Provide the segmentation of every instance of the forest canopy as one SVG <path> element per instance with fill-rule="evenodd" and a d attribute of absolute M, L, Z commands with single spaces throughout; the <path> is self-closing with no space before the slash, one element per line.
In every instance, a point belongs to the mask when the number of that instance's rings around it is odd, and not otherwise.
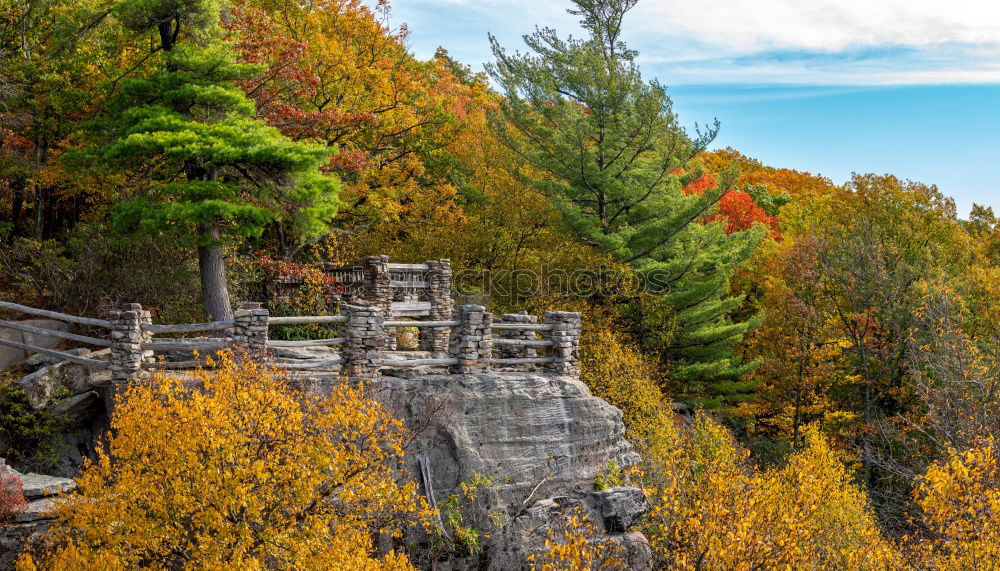
<path fill-rule="evenodd" d="M 976 204 L 967 220 L 937 187 L 883 173 L 859 173 L 841 185 L 819 175 L 755 161 L 752 149 L 711 149 L 720 124 L 698 134 L 684 131 L 662 80 L 642 76 L 637 52 L 621 40 L 621 28 L 636 0 L 575 0 L 566 4 L 585 32 L 577 38 L 543 26 L 510 47 L 491 37 L 493 61 L 480 73 L 441 49 L 427 61 L 414 56 L 387 0 L 294 3 L 268 0 L 0 0 L 0 300 L 99 317 L 123 303 L 140 303 L 168 320 L 225 320 L 239 301 L 265 302 L 267 279 L 306 275 L 302 295 L 271 311 L 294 315 L 323 309 L 321 268 L 383 253 L 402 263 L 449 257 L 464 295 L 497 313 L 570 309 L 584 312 L 582 377 L 593 393 L 622 409 L 630 438 L 645 458 L 642 470 L 652 505 L 646 531 L 663 568 L 730 568 L 739 561 L 800 566 L 974 568 L 1000 553 L 995 521 L 1000 480 L 996 441 L 1000 434 L 1000 221 L 990 207 Z M 98 464 L 86 481 L 124 487 Z M 401 511 L 418 512 L 407 490 L 397 491 Z M 586 276 L 590 287 L 571 288 L 559 276 Z"/>

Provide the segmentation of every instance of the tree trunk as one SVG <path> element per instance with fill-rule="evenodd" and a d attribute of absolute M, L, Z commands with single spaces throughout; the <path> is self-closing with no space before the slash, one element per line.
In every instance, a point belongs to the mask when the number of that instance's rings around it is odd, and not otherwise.
<path fill-rule="evenodd" d="M 208 245 L 198 246 L 200 276 L 201 280 L 204 307 L 211 320 L 216 321 L 229 320 L 233 319 L 233 313 L 229 297 L 227 285 L 224 256 L 220 241 L 220 233 L 217 225 L 212 224 L 200 227 L 200 234 L 211 241 Z"/>
<path fill-rule="evenodd" d="M 23 231 L 20 226 L 20 222 L 22 211 L 26 184 L 23 178 L 18 177 L 13 180 L 11 187 L 13 194 L 11 208 L 11 216 L 12 226 L 9 232 L 7 240 L 8 244 L 13 244 L 14 238 Z"/>

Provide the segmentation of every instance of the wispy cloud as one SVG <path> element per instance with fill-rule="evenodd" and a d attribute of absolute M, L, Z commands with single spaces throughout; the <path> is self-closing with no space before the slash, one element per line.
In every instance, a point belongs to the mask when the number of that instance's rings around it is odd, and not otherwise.
<path fill-rule="evenodd" d="M 1000 83 L 1000 4 L 982 0 L 727 0 L 701 0 L 694 2 L 642 0 L 626 21 L 625 38 L 640 51 L 647 75 L 656 75 L 669 84 L 743 83 L 760 84 L 868 85 L 979 83 Z M 573 17 L 566 14 L 567 0 L 395 0 L 397 17 L 411 21 L 415 48 L 420 51 L 431 45 L 444 45 L 466 62 L 486 62 L 491 58 L 484 38 L 488 30 L 515 47 L 519 34 L 532 31 L 534 25 L 549 25 L 565 33 L 578 32 Z"/>

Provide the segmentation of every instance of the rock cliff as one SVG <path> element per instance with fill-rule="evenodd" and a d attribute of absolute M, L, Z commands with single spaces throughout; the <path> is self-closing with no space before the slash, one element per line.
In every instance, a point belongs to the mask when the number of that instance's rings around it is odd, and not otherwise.
<path fill-rule="evenodd" d="M 595 492 L 595 479 L 613 462 L 622 468 L 635 464 L 640 458 L 625 439 L 621 411 L 591 394 L 582 382 L 570 376 L 528 373 L 491 373 L 460 375 L 423 375 L 406 378 L 384 376 L 370 387 L 374 394 L 387 404 L 417 432 L 406 456 L 413 475 L 428 474 L 423 490 L 440 502 L 458 490 L 459 484 L 481 473 L 495 482 L 498 503 L 487 508 L 506 513 L 507 523 L 489 539 L 478 561 L 449 562 L 458 568 L 523 569 L 528 555 L 542 551 L 549 530 L 569 509 L 578 508 L 596 524 L 600 540 L 618 543 L 631 569 L 651 568 L 650 547 L 642 535 L 629 530 L 647 508 L 642 491 L 628 486 Z M 320 392 L 336 379 L 315 375 L 304 378 L 311 390 Z"/>
<path fill-rule="evenodd" d="M 652 566 L 648 543 L 630 528 L 647 507 L 642 491 L 625 485 L 595 492 L 595 480 L 612 462 L 626 468 L 640 459 L 625 439 L 621 411 L 595 396 L 575 377 L 536 373 L 495 372 L 463 375 L 421 374 L 404 377 L 385 375 L 368 386 L 374 396 L 390 406 L 415 432 L 406 456 L 410 473 L 420 481 L 426 494 L 440 504 L 478 473 L 493 481 L 493 502 L 482 509 L 505 514 L 503 527 L 489 531 L 483 550 L 476 556 L 435 561 L 436 569 L 522 569 L 529 554 L 542 552 L 548 532 L 570 508 L 586 513 L 595 525 L 599 541 L 616 543 L 632 569 L 647 569 Z M 105 424 L 111 399 L 109 383 L 101 371 L 64 363 L 36 361 L 27 367 L 35 370 L 20 381 L 35 407 L 55 409 L 74 419 L 64 440 L 70 450 L 60 459 L 59 475 L 71 475 L 90 442 Z M 0 546 L 8 550 L 21 538 L 39 533 L 45 522 L 34 520 L 0 533 Z M 305 390 L 321 394 L 340 381 L 335 374 L 309 373 L 296 377 Z M 411 537 L 414 561 L 424 564 L 429 546 L 428 537 Z M 487 513 L 475 516 L 485 521 Z"/>

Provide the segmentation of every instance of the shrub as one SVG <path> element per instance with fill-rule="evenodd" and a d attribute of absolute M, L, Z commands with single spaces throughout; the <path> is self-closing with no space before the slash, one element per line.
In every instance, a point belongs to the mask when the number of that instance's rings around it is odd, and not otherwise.
<path fill-rule="evenodd" d="M 285 378 L 257 364 L 223 353 L 218 371 L 196 371 L 188 379 L 160 374 L 146 383 L 130 387 L 118 401 L 111 422 L 111 439 L 78 478 L 78 492 L 59 504 L 50 546 L 21 557 L 22 568 L 250 568 L 408 568 L 405 558 L 393 553 L 381 558 L 374 556 L 373 534 L 400 535 L 406 526 L 426 515 L 412 483 L 397 482 L 405 434 L 401 423 L 359 389 L 340 384 L 328 398 L 311 397 L 294 389 Z"/>
<path fill-rule="evenodd" d="M 932 537 L 915 545 L 917 556 L 928 568 L 947 569 L 969 569 L 992 568 L 1000 558 L 1000 465 L 995 442 L 989 439 L 980 445 L 964 451 L 950 450 L 947 457 L 930 466 L 914 491 L 915 498 L 924 515 L 923 522 Z"/>
<path fill-rule="evenodd" d="M 11 470 L 4 464 L 2 459 L 0 459 L 0 526 L 10 523 L 26 508 L 27 502 L 23 493 L 23 487 L 21 479 Z"/>
<path fill-rule="evenodd" d="M 820 568 L 851 569 L 899 568 L 904 562 L 893 544 L 883 537 L 862 488 L 852 482 L 850 476 L 818 431 L 809 431 L 804 449 L 790 458 L 786 467 L 758 471 L 749 464 L 747 451 L 740 449 L 726 429 L 701 413 L 692 427 L 665 426 L 661 455 L 646 461 L 651 507 L 644 529 L 660 564 L 668 568 L 689 569 Z"/>

